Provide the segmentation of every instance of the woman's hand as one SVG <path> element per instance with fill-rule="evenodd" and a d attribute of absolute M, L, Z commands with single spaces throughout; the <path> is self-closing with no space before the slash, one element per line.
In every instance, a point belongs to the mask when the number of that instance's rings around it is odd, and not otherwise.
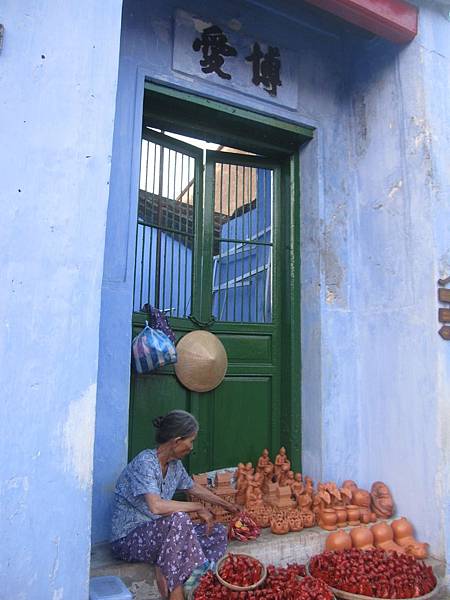
<path fill-rule="evenodd" d="M 228 502 L 227 501 L 224 505 L 225 510 L 233 514 L 235 514 L 239 513 L 243 511 L 243 507 L 239 505 Z"/>
<path fill-rule="evenodd" d="M 202 519 L 205 523 L 206 529 L 206 535 L 210 535 L 214 522 L 213 516 L 211 512 L 205 508 L 200 509 L 202 510 L 197 511 L 197 513 L 198 517 Z"/>

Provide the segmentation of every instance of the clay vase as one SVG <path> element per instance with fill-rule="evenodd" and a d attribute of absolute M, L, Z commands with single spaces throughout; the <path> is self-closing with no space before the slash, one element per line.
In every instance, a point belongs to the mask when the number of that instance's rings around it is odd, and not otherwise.
<path fill-rule="evenodd" d="M 337 519 L 337 515 L 335 510 L 330 508 L 325 508 L 320 511 L 319 516 L 319 526 L 323 529 L 330 531 L 336 530 Z"/>
<path fill-rule="evenodd" d="M 377 548 L 381 548 L 387 551 L 395 551 L 399 553 L 404 553 L 404 549 L 400 546 L 394 542 L 394 533 L 392 527 L 388 523 L 382 522 L 383 523 L 378 523 L 372 526 L 371 529 L 374 539 L 374 543 Z"/>
<path fill-rule="evenodd" d="M 351 526 L 359 525 L 360 521 L 360 507 L 355 505 L 347 505 L 348 524 Z"/>
<path fill-rule="evenodd" d="M 325 549 L 329 551 L 337 551 L 351 549 L 352 547 L 352 540 L 349 534 L 343 531 L 339 531 L 328 534 L 326 541 Z"/>
<path fill-rule="evenodd" d="M 371 514 L 369 509 L 367 508 L 362 508 L 361 506 L 360 511 L 360 522 L 364 524 L 369 524 L 371 521 Z"/>
<path fill-rule="evenodd" d="M 337 527 L 339 528 L 348 526 L 347 525 L 347 511 L 345 507 L 335 507 L 335 511 L 337 516 Z"/>
<path fill-rule="evenodd" d="M 303 512 L 302 515 L 302 520 L 304 528 L 307 528 L 314 527 L 316 523 L 316 518 L 313 512 Z"/>
<path fill-rule="evenodd" d="M 271 519 L 271 529 L 272 533 L 279 535 L 281 535 L 285 534 L 289 532 L 289 523 L 287 519 L 283 518 L 279 518 L 275 519 Z"/>
<path fill-rule="evenodd" d="M 352 546 L 359 549 L 364 550 L 373 549 L 374 536 L 370 528 L 364 527 L 356 527 L 350 531 L 350 535 L 352 542 Z"/>
<path fill-rule="evenodd" d="M 391 526 L 394 533 L 394 542 L 404 548 L 406 553 L 420 559 L 424 559 L 428 557 L 429 544 L 425 543 L 419 542 L 413 537 L 413 527 L 409 520 L 403 517 L 392 522 Z"/>

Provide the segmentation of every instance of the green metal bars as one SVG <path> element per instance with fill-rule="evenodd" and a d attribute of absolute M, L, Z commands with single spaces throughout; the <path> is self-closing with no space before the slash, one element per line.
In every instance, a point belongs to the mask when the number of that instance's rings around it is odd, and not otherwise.
<path fill-rule="evenodd" d="M 142 311 L 147 312 L 149 304 L 176 317 L 186 318 L 192 311 L 192 287 L 195 239 L 196 207 L 197 188 L 202 184 L 199 177 L 201 173 L 202 152 L 194 147 L 144 127 L 142 138 L 141 155 L 141 170 L 135 256 L 134 293 L 133 307 L 136 312 Z"/>
<path fill-rule="evenodd" d="M 209 172 L 214 179 L 213 190 L 215 210 L 222 216 L 222 225 L 219 231 L 215 231 L 213 263 L 213 314 L 218 321 L 245 323 L 270 323 L 272 319 L 272 267 L 273 233 L 272 223 L 273 203 L 273 172 L 270 168 L 267 160 L 241 153 L 207 152 L 207 177 Z"/>

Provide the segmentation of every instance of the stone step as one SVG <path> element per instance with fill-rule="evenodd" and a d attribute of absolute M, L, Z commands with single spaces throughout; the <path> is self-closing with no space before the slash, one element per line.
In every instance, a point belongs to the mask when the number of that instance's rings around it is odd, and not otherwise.
<path fill-rule="evenodd" d="M 300 532 L 283 535 L 273 535 L 269 529 L 264 530 L 258 539 L 245 543 L 234 541 L 229 543 L 227 551 L 247 553 L 259 559 L 265 564 L 273 564 L 283 566 L 293 562 L 305 563 L 313 555 L 323 550 L 327 533 L 319 528 L 315 527 Z M 120 577 L 130 591 L 134 594 L 135 600 L 160 600 L 153 567 L 144 563 L 128 563 L 118 560 L 112 555 L 109 544 L 100 544 L 93 547 L 91 554 L 91 577 L 113 575 Z"/>

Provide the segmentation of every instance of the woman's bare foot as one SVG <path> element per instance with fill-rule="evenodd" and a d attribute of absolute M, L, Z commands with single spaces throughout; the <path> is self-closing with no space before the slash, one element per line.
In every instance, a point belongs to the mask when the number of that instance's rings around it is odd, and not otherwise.
<path fill-rule="evenodd" d="M 184 596 L 183 587 L 182 585 L 178 586 L 170 593 L 169 600 L 184 600 Z"/>
<path fill-rule="evenodd" d="M 168 596 L 168 588 L 166 579 L 161 570 L 159 566 L 155 566 L 155 571 L 157 586 L 161 597 L 166 599 Z"/>

